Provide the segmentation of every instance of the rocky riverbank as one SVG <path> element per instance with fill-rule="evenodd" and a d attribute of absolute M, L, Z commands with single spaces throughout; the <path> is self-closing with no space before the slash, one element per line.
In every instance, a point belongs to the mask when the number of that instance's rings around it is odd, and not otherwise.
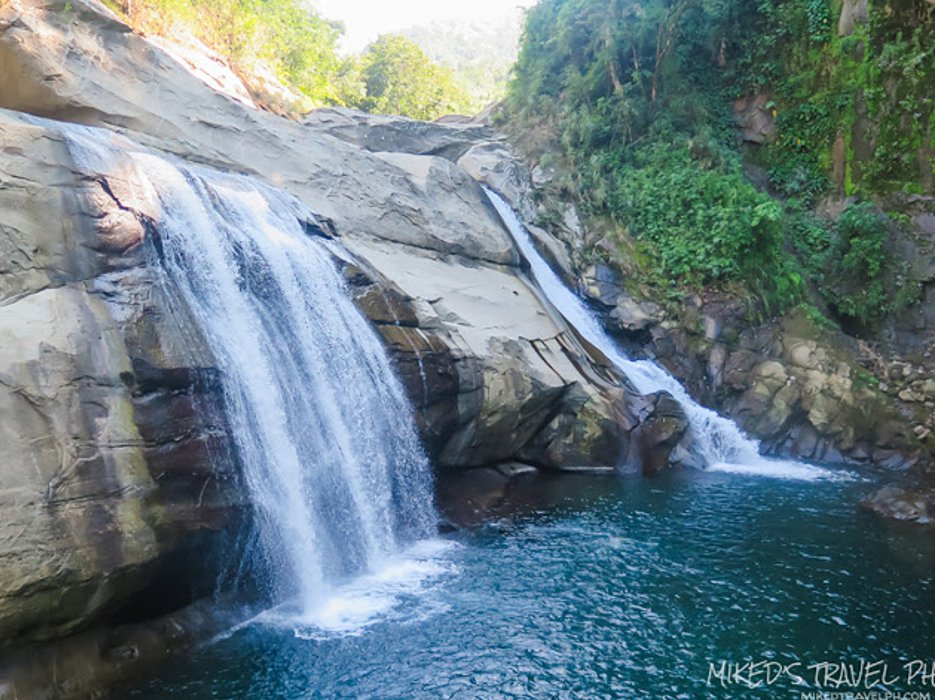
<path fill-rule="evenodd" d="M 55 664 L 94 664 L 86 645 L 68 640 L 99 639 L 119 621 L 159 618 L 210 594 L 250 513 L 222 406 L 216 360 L 177 296 L 162 283 L 151 222 L 161 214 L 135 189 L 132 173 L 117 177 L 79 168 L 55 124 L 35 117 L 108 129 L 118 144 L 138 144 L 166 157 L 246 174 L 292 193 L 317 214 L 320 223 L 304 222 L 310 235 L 333 239 L 349 292 L 382 336 L 407 390 L 424 443 L 438 469 L 450 475 L 479 467 L 503 477 L 519 470 L 664 469 L 677 449 L 691 450 L 684 413 L 666 394 L 642 396 L 541 299 L 480 184 L 498 190 L 520 212 L 547 258 L 603 312 L 606 324 L 634 349 L 656 358 L 684 381 L 698 399 L 729 413 L 775 453 L 820 462 L 923 474 L 932 459 L 931 391 L 916 363 L 869 365 L 864 347 L 797 316 L 753 326 L 726 300 L 692 300 L 678 313 L 634 293 L 624 271 L 594 262 L 600 235 L 583 227 L 573 205 L 547 195 L 548 173 L 528 171 L 505 137 L 486 126 L 454 120 L 435 124 L 322 109 L 297 124 L 216 89 L 237 82 L 231 74 L 221 80 L 172 55 L 171 48 L 138 35 L 94 0 L 9 0 L 0 11 L 0 407 L 4 447 L 0 460 L 0 654 L 5 659 L 29 659 L 31 649 L 58 648 Z M 90 672 L 58 685 L 49 697 L 92 697 L 99 691 Z M 23 696 L 27 676 L 0 663 L 0 698 Z M 101 678 L 133 673 L 133 658 L 110 675 L 106 643 L 100 648 Z M 148 658 L 164 647 L 144 643 Z"/>
<path fill-rule="evenodd" d="M 34 116 L 110 129 L 118 147 L 138 144 L 169 157 L 253 175 L 300 197 L 321 219 L 308 233 L 339 241 L 338 264 L 351 293 L 385 339 L 415 408 L 424 441 L 439 470 L 458 470 L 516 460 L 545 469 L 614 468 L 629 456 L 650 454 L 661 465 L 678 442 L 651 429 L 657 397 L 642 397 L 592 353 L 547 308 L 527 280 L 508 235 L 468 168 L 458 166 L 476 144 L 498 139 L 486 128 L 390 123 L 388 130 L 425 143 L 354 144 L 322 123 L 298 124 L 218 92 L 193 68 L 127 28 L 103 6 L 90 2 L 11 1 L 0 12 L 0 207 L 4 212 L 0 241 L 0 394 L 5 448 L 0 459 L 4 516 L 0 552 L 0 645 L 6 658 L 29 658 L 28 648 L 59 650 L 55 664 L 69 668 L 69 638 L 107 628 L 128 616 L 140 619 L 162 615 L 209 594 L 224 564 L 224 546 L 236 537 L 249 511 L 221 402 L 215 357 L 173 290 L 162 282 L 151 224 L 160 214 L 127 176 L 93 172 L 77 165 L 55 121 L 35 121 Z M 55 687 L 61 697 L 94 694 L 89 675 Z M 23 677 L 8 665 L 0 689 L 15 698 Z M 153 582 L 171 582 L 173 595 L 153 594 Z M 379 125 L 366 130 L 379 143 Z"/>

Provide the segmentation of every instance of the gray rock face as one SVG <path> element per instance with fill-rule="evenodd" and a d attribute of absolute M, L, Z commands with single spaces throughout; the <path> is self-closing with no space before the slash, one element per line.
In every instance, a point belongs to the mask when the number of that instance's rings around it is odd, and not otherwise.
<path fill-rule="evenodd" d="M 614 467 L 625 453 L 628 433 L 636 425 L 618 416 L 627 408 L 622 389 L 599 372 L 571 335 L 548 314 L 527 282 L 512 267 L 468 266 L 450 256 L 408 250 L 381 242 L 345 239 L 348 248 L 375 271 L 370 279 L 392 279 L 395 300 L 372 284 L 359 294 L 357 301 L 378 327 L 396 358 L 429 444 L 440 468 L 466 468 L 519 458 L 542 467 L 559 469 L 594 464 Z"/>
<path fill-rule="evenodd" d="M 425 187 L 452 188 L 466 183 L 462 174 L 452 173 L 441 158 L 431 166 L 441 177 L 427 178 L 430 159 L 420 163 L 390 162 L 318 130 L 257 110 L 213 90 L 163 50 L 107 16 L 93 0 L 10 0 L 0 12 L 0 75 L 16 89 L 0 91 L 0 107 L 127 132 L 136 142 L 194 161 L 256 175 L 300 197 L 318 214 L 333 221 L 340 234 L 365 235 L 446 253 L 460 245 L 465 256 L 487 262 L 512 265 L 517 260 L 508 239 L 492 212 L 482 205 L 479 187 L 466 188 L 447 198 L 444 209 L 427 206 Z"/>
<path fill-rule="evenodd" d="M 764 94 L 747 96 L 736 100 L 733 106 L 734 118 L 742 139 L 747 142 L 757 144 L 764 144 L 772 142 L 776 137 L 778 132 L 775 116 L 772 110 L 768 108 L 769 96 Z"/>
<path fill-rule="evenodd" d="M 857 24 L 867 23 L 868 19 L 868 5 L 867 0 L 844 0 L 839 18 L 838 29 L 839 36 L 848 36 L 854 33 Z"/>
<path fill-rule="evenodd" d="M 134 200 L 132 184 L 115 177 L 77 175 L 57 131 L 27 122 L 18 112 L 112 129 L 158 151 L 202 164 L 249 173 L 293 193 L 320 215 L 347 251 L 338 263 L 359 306 L 380 331 L 408 390 L 422 435 L 439 468 L 451 471 L 514 460 L 546 469 L 613 468 L 638 457 L 654 471 L 670 463 L 688 464 L 684 417 L 656 397 L 642 398 L 583 346 L 561 319 L 552 316 L 524 275 L 511 240 L 477 182 L 492 184 L 523 207 L 522 180 L 504 145 L 483 126 L 366 117 L 336 110 L 315 113 L 303 125 L 259 111 L 209 88 L 190 63 L 176 61 L 158 46 L 133 33 L 93 0 L 9 0 L 0 11 L 0 109 L 0 137 L 0 430 L 4 443 L 0 465 L 0 648 L 22 639 L 49 639 L 87 627 L 128 602 L 180 557 L 238 524 L 244 504 L 211 351 L 178 301 L 156 283 L 144 203 Z"/>
<path fill-rule="evenodd" d="M 144 585 L 159 559 L 192 546 L 198 532 L 217 532 L 232 524 L 239 498 L 225 453 L 231 448 L 211 377 L 212 357 L 183 314 L 163 298 L 145 266 L 140 223 L 117 208 L 105 183 L 76 177 L 63 144 L 56 136 L 6 113 L 0 117 L 0 209 L 0 244 L 7 267 L 0 276 L 0 433 L 4 447 L 0 457 L 0 636 L 6 644 L 17 638 L 49 638 L 78 627 L 120 605 Z M 183 338 L 173 327 L 190 329 Z M 207 460 L 209 448 L 219 459 Z"/>
<path fill-rule="evenodd" d="M 302 123 L 311 129 L 330 135 L 368 151 L 437 156 L 456 162 L 477 143 L 493 140 L 497 137 L 488 126 L 469 123 L 437 123 L 423 122 L 402 117 L 366 114 L 342 108 L 325 108 L 315 110 L 305 117 Z"/>

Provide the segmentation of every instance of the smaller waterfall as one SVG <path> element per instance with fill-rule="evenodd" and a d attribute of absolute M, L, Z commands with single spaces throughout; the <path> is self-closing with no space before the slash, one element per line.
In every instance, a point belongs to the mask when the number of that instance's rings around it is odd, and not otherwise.
<path fill-rule="evenodd" d="M 298 200 L 254 179 L 171 162 L 106 131 L 42 121 L 63 133 L 77 165 L 90 172 L 119 177 L 133 188 L 133 197 L 157 211 L 154 223 L 166 291 L 184 300 L 211 346 L 221 371 L 226 409 L 259 523 L 262 554 L 276 598 L 292 600 L 289 615 L 341 631 L 384 611 L 409 584 L 416 588 L 439 571 L 438 548 L 417 544 L 435 532 L 430 469 L 414 429 L 410 406 L 373 328 L 352 303 L 327 247 L 335 244 L 311 237 L 302 225 L 315 217 Z M 347 585 L 355 592 L 348 604 Z"/>
<path fill-rule="evenodd" d="M 509 204 L 497 193 L 485 188 L 486 193 L 523 256 L 528 261 L 535 281 L 545 296 L 570 325 L 599 350 L 644 394 L 667 391 L 680 403 L 686 414 L 710 470 L 758 474 L 781 478 L 800 479 L 841 478 L 841 474 L 810 465 L 785 460 L 769 459 L 760 454 L 758 443 L 746 436 L 734 422 L 695 402 L 681 384 L 663 368 L 649 360 L 631 360 L 625 356 L 582 300 L 566 286 L 537 250 L 529 233 Z"/>

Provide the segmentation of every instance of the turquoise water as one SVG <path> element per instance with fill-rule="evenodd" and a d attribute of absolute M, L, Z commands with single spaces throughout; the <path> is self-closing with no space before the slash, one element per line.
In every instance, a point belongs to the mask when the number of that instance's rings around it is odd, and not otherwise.
<path fill-rule="evenodd" d="M 482 526 L 450 535 L 417 558 L 417 586 L 399 586 L 388 607 L 384 596 L 362 620 L 338 616 L 345 625 L 290 624 L 287 614 L 264 617 L 176 662 L 129 695 L 137 699 L 231 700 L 236 699 L 375 698 L 410 700 L 434 698 L 654 698 L 757 697 L 799 698 L 802 690 L 789 676 L 755 689 L 709 683 L 709 664 L 722 661 L 799 663 L 797 675 L 815 689 L 814 673 L 806 666 L 824 662 L 884 661 L 899 680 L 888 689 L 932 692 L 919 678 L 908 685 L 902 663 L 935 658 L 935 553 L 928 538 L 911 531 L 890 531 L 875 519 L 857 513 L 853 504 L 871 487 L 865 482 L 796 481 L 730 474 L 685 474 L 654 480 L 583 477 L 530 478 L 515 485 Z M 374 600 L 346 595 L 341 599 L 352 606 Z"/>

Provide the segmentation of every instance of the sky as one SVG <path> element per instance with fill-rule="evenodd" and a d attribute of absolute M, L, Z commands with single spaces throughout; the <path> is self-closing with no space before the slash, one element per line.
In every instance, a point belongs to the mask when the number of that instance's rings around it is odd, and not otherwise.
<path fill-rule="evenodd" d="M 510 13 L 517 7 L 531 7 L 538 0 L 311 0 L 313 4 L 324 17 L 343 21 L 348 30 L 341 47 L 348 51 L 358 51 L 380 34 L 389 33 L 415 25 L 423 25 L 438 21 L 463 20 L 467 21 L 494 20 Z"/>

